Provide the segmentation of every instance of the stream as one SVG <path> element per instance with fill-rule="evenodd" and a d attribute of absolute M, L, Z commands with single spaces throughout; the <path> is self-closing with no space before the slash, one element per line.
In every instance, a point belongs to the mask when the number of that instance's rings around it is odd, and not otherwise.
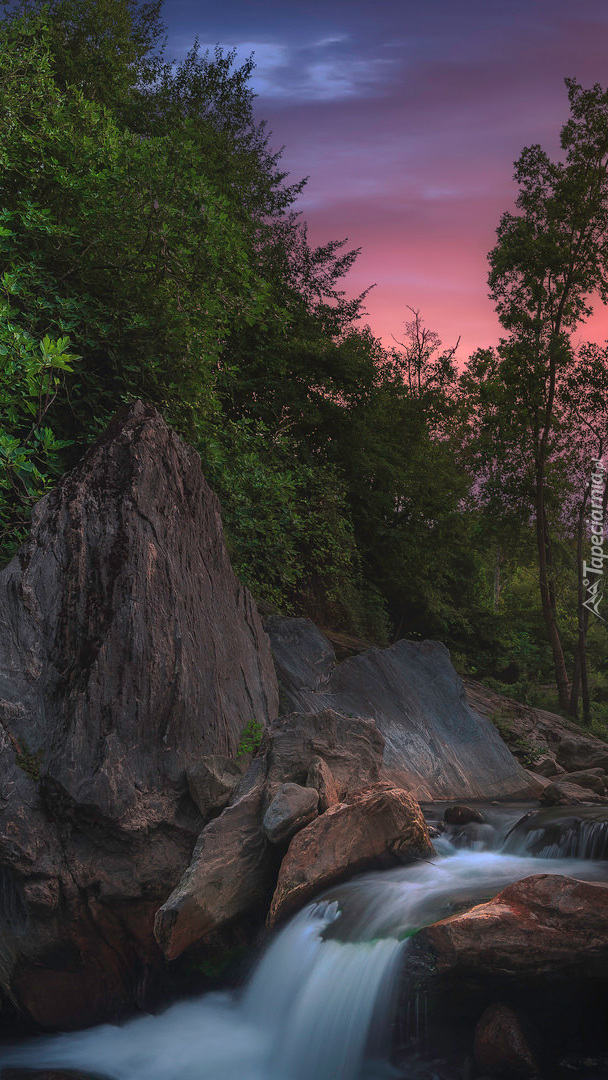
<path fill-rule="evenodd" d="M 331 890 L 299 913 L 272 938 L 240 992 L 216 992 L 175 1004 L 159 1015 L 144 1015 L 118 1026 L 106 1025 L 79 1032 L 40 1038 L 0 1050 L 0 1067 L 62 1068 L 117 1080 L 382 1080 L 433 1076 L 413 1059 L 397 1068 L 388 1059 L 411 932 L 478 900 L 494 895 L 511 883 L 537 873 L 562 874 L 587 880 L 608 880 L 606 852 L 596 839 L 606 824 L 584 830 L 580 853 L 567 828 L 556 829 L 540 855 L 528 853 L 539 834 L 510 832 L 522 809 L 492 807 L 483 809 L 488 824 L 435 838 L 436 857 L 391 870 L 365 874 Z M 408 1026 L 420 1030 L 422 1004 L 412 1000 Z M 576 857 L 588 853 L 590 843 L 595 858 Z"/>

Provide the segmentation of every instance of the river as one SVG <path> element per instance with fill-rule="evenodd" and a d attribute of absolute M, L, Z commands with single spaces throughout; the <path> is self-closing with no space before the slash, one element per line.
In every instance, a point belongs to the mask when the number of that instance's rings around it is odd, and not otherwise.
<path fill-rule="evenodd" d="M 408 963 L 408 947 L 413 931 L 479 899 L 494 895 L 511 883 L 537 873 L 562 874 L 588 880 L 608 880 L 608 862 L 561 856 L 554 843 L 548 859 L 510 850 L 527 844 L 504 839 L 521 811 L 493 807 L 485 812 L 493 823 L 459 837 L 444 835 L 435 840 L 436 857 L 392 870 L 366 874 L 332 890 L 298 914 L 272 938 L 240 992 L 216 992 L 175 1004 L 159 1015 L 144 1015 L 118 1026 L 104 1025 L 81 1032 L 38 1038 L 0 1051 L 0 1066 L 67 1069 L 119 1080 L 386 1080 L 390 1077 L 416 1078 L 437 1075 L 414 1055 L 398 1068 L 389 1061 L 395 1015 L 404 972 Z M 411 1001 L 410 1027 L 419 1031 L 424 1022 L 419 1001 Z"/>

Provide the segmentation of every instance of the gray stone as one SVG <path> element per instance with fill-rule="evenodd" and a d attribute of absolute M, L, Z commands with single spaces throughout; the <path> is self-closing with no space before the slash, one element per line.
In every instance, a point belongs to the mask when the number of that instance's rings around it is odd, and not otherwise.
<path fill-rule="evenodd" d="M 423 799 L 526 797 L 534 791 L 528 776 L 504 744 L 494 726 L 487 719 L 470 711 L 463 684 L 450 663 L 448 650 L 438 642 L 415 643 L 403 640 L 384 650 L 374 648 L 338 663 L 329 642 L 309 620 L 273 619 L 266 621 L 281 690 L 282 707 L 308 713 L 330 709 L 345 716 L 374 719 L 385 743 L 381 776 Z"/>
<path fill-rule="evenodd" d="M 276 867 L 272 850 L 261 829 L 263 783 L 259 782 L 254 789 L 227 808 L 203 829 L 195 846 L 192 861 L 177 886 L 156 914 L 154 928 L 155 936 L 167 959 L 174 959 L 186 949 L 240 916 L 249 915 L 258 907 L 265 907 L 271 898 Z"/>
<path fill-rule="evenodd" d="M 278 691 L 269 646 L 252 599 L 232 573 L 223 537 L 218 500 L 205 483 L 197 454 L 177 437 L 154 409 L 137 402 L 121 413 L 87 455 L 34 509 L 30 539 L 0 575 L 0 886 L 14 916 L 0 911 L 0 982 L 27 1015 L 46 1027 L 92 1023 L 134 1004 L 138 980 L 163 962 L 152 932 L 154 913 L 185 872 L 202 820 L 186 795 L 186 766 L 210 754 L 234 754 L 246 720 L 254 716 L 265 725 L 277 715 Z"/>
<path fill-rule="evenodd" d="M 186 766 L 186 776 L 190 793 L 202 816 L 207 819 L 226 807 L 243 775 L 241 767 L 236 760 L 220 755 L 209 755 L 199 760 L 192 766 Z"/>
<path fill-rule="evenodd" d="M 319 800 L 319 795 L 316 789 L 302 786 L 292 783 L 287 783 L 281 786 L 265 812 L 262 825 L 263 831 L 267 839 L 272 843 L 279 843 L 289 840 L 298 831 L 316 817 Z"/>
<path fill-rule="evenodd" d="M 317 712 L 293 713 L 281 717 L 272 725 L 269 737 L 267 801 L 272 799 L 281 785 L 289 781 L 306 787 L 309 772 L 320 758 L 324 761 L 331 773 L 338 799 L 346 799 L 379 780 L 383 760 L 384 740 L 373 720 L 357 717 L 347 717 L 327 708 Z"/>

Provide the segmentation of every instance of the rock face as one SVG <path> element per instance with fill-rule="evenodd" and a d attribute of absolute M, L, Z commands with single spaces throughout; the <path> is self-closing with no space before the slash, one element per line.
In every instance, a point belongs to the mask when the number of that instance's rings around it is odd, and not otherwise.
<path fill-rule="evenodd" d="M 544 977 L 559 980 L 608 977 L 608 887 L 556 875 L 536 875 L 511 885 L 491 901 L 438 923 L 420 932 L 418 939 L 430 946 L 440 972 L 448 971 L 461 977 L 506 975 L 537 980 Z"/>
<path fill-rule="evenodd" d="M 328 708 L 319 712 L 293 713 L 280 717 L 272 726 L 272 734 L 267 756 L 268 768 L 268 798 L 272 798 L 282 783 L 291 782 L 308 786 L 308 776 L 320 760 L 324 763 L 326 783 L 325 798 L 332 799 L 334 791 L 338 799 L 343 799 L 378 781 L 382 768 L 385 742 L 373 720 L 342 715 Z M 333 784 L 333 791 L 329 784 L 330 777 Z"/>
<path fill-rule="evenodd" d="M 447 649 L 439 643 L 400 641 L 389 649 L 371 649 L 338 663 L 330 643 L 309 620 L 272 618 L 264 623 L 270 638 L 281 690 L 282 709 L 297 709 L 303 712 L 320 712 L 329 708 L 346 716 L 373 718 L 385 741 L 382 777 L 411 791 L 418 798 L 425 799 L 529 796 L 534 789 L 533 783 L 503 743 L 492 723 L 470 710 L 462 683 L 451 665 Z"/>
<path fill-rule="evenodd" d="M 495 1003 L 485 1010 L 476 1027 L 474 1043 L 474 1057 L 478 1069 L 486 1075 L 504 1080 L 535 1080 L 540 1074 L 538 1063 L 523 1030 L 521 1020 L 512 1009 L 501 1003 Z"/>
<path fill-rule="evenodd" d="M 200 833 L 189 868 L 156 915 L 155 936 L 167 958 L 174 959 L 186 949 L 224 931 L 233 919 L 264 915 L 273 895 L 286 841 L 316 815 L 320 797 L 316 788 L 306 787 L 307 776 L 321 774 L 349 801 L 356 799 L 359 792 L 377 782 L 385 743 L 372 720 L 342 717 L 328 709 L 320 714 L 291 714 L 276 721 L 265 736 L 263 746 L 240 783 L 229 806 Z M 367 849 L 356 859 L 357 839 L 351 836 L 351 858 L 354 869 L 366 863 Z M 385 837 L 378 835 L 374 852 L 384 852 Z M 367 804 L 371 823 L 374 818 L 374 802 Z M 364 827 L 358 831 L 367 843 Z"/>
<path fill-rule="evenodd" d="M 190 795 L 205 821 L 227 806 L 243 774 L 238 762 L 222 755 L 209 755 L 195 761 L 193 765 L 186 768 L 186 776 Z"/>
<path fill-rule="evenodd" d="M 277 687 L 269 646 L 251 598 L 232 573 L 223 540 L 218 502 L 204 481 L 197 455 L 172 433 L 155 410 L 137 403 L 121 414 L 86 456 L 35 509 L 30 540 L 0 575 L 0 855 L 4 909 L 0 919 L 0 977 L 26 1012 L 43 1023 L 82 1023 L 108 1014 L 138 996 L 137 982 L 161 957 L 151 931 L 155 910 L 182 875 L 203 819 L 188 793 L 185 768 L 208 754 L 233 754 L 244 724 L 253 717 L 267 725 L 277 712 Z"/>
<path fill-rule="evenodd" d="M 349 804 L 336 804 L 295 836 L 282 863 L 269 915 L 269 924 L 273 925 L 329 886 L 337 883 L 356 871 L 394 864 L 412 858 L 429 856 L 433 851 L 424 819 L 418 805 L 407 792 L 381 785 L 362 793 Z"/>

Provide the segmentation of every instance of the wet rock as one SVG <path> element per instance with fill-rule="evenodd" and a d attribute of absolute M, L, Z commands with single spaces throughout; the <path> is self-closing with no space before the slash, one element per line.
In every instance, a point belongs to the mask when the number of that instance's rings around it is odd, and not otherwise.
<path fill-rule="evenodd" d="M 233 754 L 245 721 L 253 715 L 265 725 L 276 717 L 278 693 L 268 642 L 251 597 L 233 575 L 224 543 L 218 501 L 205 483 L 197 454 L 171 432 L 155 409 L 137 402 L 121 413 L 82 461 L 34 508 L 30 539 L 0 575 L 0 823 L 0 887 L 11 903 L 0 912 L 0 983 L 32 1020 L 50 1027 L 97 1022 L 141 1000 L 141 988 L 164 961 L 152 934 L 154 913 L 185 872 L 202 820 L 188 793 L 185 768 L 209 754 Z"/>
<path fill-rule="evenodd" d="M 363 869 L 392 865 L 400 861 L 429 856 L 433 850 L 422 813 L 416 801 L 404 790 L 381 785 L 361 793 L 348 804 L 342 803 L 332 807 L 295 836 L 282 863 L 269 915 L 269 924 L 273 925 L 306 903 L 322 890 Z"/>
<path fill-rule="evenodd" d="M 553 855 L 583 859 L 608 859 L 608 806 L 594 806 L 552 807 L 529 812 L 513 827 L 505 841 L 504 850 L 509 853 L 530 855 L 536 857 L 546 857 Z"/>
<path fill-rule="evenodd" d="M 329 807 L 338 803 L 339 801 L 334 778 L 330 768 L 323 759 L 319 757 L 313 760 L 309 768 L 306 779 L 306 787 L 315 788 L 319 795 L 319 801 L 318 805 L 319 813 L 324 813 Z"/>
<path fill-rule="evenodd" d="M 474 1041 L 474 1056 L 477 1067 L 488 1076 L 501 1080 L 533 1080 L 540 1075 L 538 1063 L 524 1032 L 520 1018 L 512 1009 L 502 1003 L 495 1003 L 485 1010 L 476 1027 Z"/>
<path fill-rule="evenodd" d="M 484 823 L 483 815 L 477 810 L 465 805 L 454 805 L 447 808 L 444 812 L 444 821 L 450 825 L 465 825 L 471 822 Z"/>
<path fill-rule="evenodd" d="M 576 784 L 568 782 L 564 779 L 549 784 L 540 794 L 539 801 L 543 806 L 553 806 L 576 805 L 595 803 L 608 803 L 608 798 L 598 794 L 587 787 L 582 787 Z"/>
<path fill-rule="evenodd" d="M 205 821 L 227 806 L 243 774 L 240 765 L 236 760 L 220 755 L 209 755 L 198 760 L 186 768 L 186 777 L 190 794 Z"/>
<path fill-rule="evenodd" d="M 265 812 L 262 825 L 263 832 L 268 840 L 272 843 L 279 843 L 287 840 L 316 817 L 319 800 L 319 794 L 315 788 L 305 787 L 292 783 L 286 783 L 280 788 Z"/>
<path fill-rule="evenodd" d="M 598 767 L 608 772 L 608 746 L 597 741 L 583 738 L 566 738 L 559 743 L 556 750 L 556 758 L 559 764 L 569 773 L 583 770 L 587 771 L 591 768 Z"/>
<path fill-rule="evenodd" d="M 447 649 L 441 643 L 400 641 L 388 649 L 369 649 L 338 663 L 330 643 L 309 620 L 274 618 L 266 621 L 281 689 L 282 708 L 308 713 L 331 709 L 346 716 L 373 718 L 384 739 L 382 778 L 408 790 L 420 799 L 473 798 L 532 795 L 536 789 L 489 721 L 469 710 L 463 684 L 452 667 Z"/>
<path fill-rule="evenodd" d="M 488 978 L 504 975 L 535 981 L 546 976 L 555 981 L 577 978 L 608 978 L 608 887 L 556 875 L 535 875 L 508 887 L 494 899 L 422 930 L 417 936 L 419 944 L 425 944 L 430 948 L 439 971 L 462 977 L 480 976 Z"/>

